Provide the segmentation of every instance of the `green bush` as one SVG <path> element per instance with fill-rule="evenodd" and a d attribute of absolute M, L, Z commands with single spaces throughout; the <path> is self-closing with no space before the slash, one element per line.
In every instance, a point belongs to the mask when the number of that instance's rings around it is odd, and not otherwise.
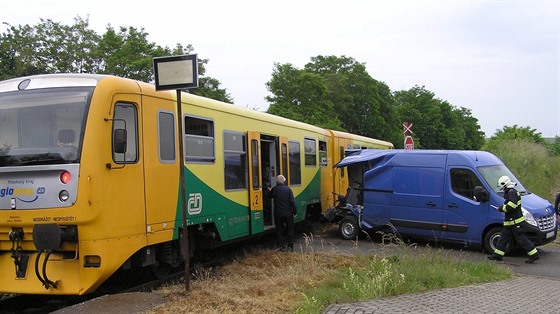
<path fill-rule="evenodd" d="M 536 143 L 526 139 L 494 141 L 484 146 L 483 149 L 488 151 L 499 157 L 529 191 L 547 199 L 552 202 L 555 196 L 560 190 L 560 156 L 552 156 L 549 149 L 543 144 Z"/>

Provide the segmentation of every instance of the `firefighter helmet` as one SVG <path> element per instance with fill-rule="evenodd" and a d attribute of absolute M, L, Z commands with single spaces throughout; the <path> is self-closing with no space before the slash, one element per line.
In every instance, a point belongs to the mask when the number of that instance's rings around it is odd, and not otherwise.
<path fill-rule="evenodd" d="M 510 185 L 511 181 L 511 179 L 507 176 L 501 176 L 498 180 L 498 187 L 500 187 L 500 189 L 504 189 Z"/>

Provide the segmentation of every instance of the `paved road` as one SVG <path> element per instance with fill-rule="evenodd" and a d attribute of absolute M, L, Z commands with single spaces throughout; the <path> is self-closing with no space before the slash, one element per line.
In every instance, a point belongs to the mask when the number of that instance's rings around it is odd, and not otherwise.
<path fill-rule="evenodd" d="M 560 289 L 560 281 L 530 276 L 492 283 L 437 290 L 421 293 L 384 298 L 366 302 L 347 304 L 337 304 L 329 306 L 323 313 L 328 314 L 349 314 L 400 313 L 476 313 L 486 314 L 493 313 L 524 314 L 560 313 L 560 303 L 558 296 Z"/>

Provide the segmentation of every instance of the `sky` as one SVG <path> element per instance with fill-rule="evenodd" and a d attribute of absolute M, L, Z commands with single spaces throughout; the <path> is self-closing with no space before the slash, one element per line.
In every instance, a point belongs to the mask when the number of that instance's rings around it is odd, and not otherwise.
<path fill-rule="evenodd" d="M 270 94 L 265 85 L 271 78 L 275 63 L 286 64 L 301 68 L 315 56 L 323 55 L 348 56 L 365 65 L 370 76 L 387 84 L 392 91 L 407 90 L 415 86 L 422 86 L 453 106 L 469 108 L 488 138 L 506 126 L 530 127 L 545 137 L 560 136 L 560 0 L 541 1 L 463 0 L 432 1 L 420 0 L 319 0 L 159 0 L 155 1 L 135 0 L 88 0 L 1 0 L 0 5 L 0 32 L 6 32 L 6 23 L 13 25 L 36 25 L 42 18 L 68 25 L 74 24 L 74 17 L 89 18 L 89 27 L 101 35 L 109 25 L 118 30 L 119 26 L 142 28 L 149 34 L 148 40 L 162 46 L 174 47 L 178 43 L 192 46 L 199 59 L 209 59 L 205 74 L 219 80 L 238 106 L 264 111 L 269 107 L 265 97 Z"/>

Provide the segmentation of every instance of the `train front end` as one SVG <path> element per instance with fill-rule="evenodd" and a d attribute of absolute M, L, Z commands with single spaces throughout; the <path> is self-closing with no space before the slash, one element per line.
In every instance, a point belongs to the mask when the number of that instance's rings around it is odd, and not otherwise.
<path fill-rule="evenodd" d="M 79 195 L 80 182 L 88 179 L 80 177 L 80 161 L 88 108 L 97 80 L 91 77 L 78 79 L 65 76 L 38 76 L 31 79 L 16 79 L 0 82 L 0 293 L 33 294 L 84 294 L 94 289 L 109 273 L 100 266 L 99 256 L 94 254 L 88 255 L 88 248 L 80 245 L 81 228 L 90 224 L 95 213 L 79 209 L 87 205 L 87 196 Z"/>

